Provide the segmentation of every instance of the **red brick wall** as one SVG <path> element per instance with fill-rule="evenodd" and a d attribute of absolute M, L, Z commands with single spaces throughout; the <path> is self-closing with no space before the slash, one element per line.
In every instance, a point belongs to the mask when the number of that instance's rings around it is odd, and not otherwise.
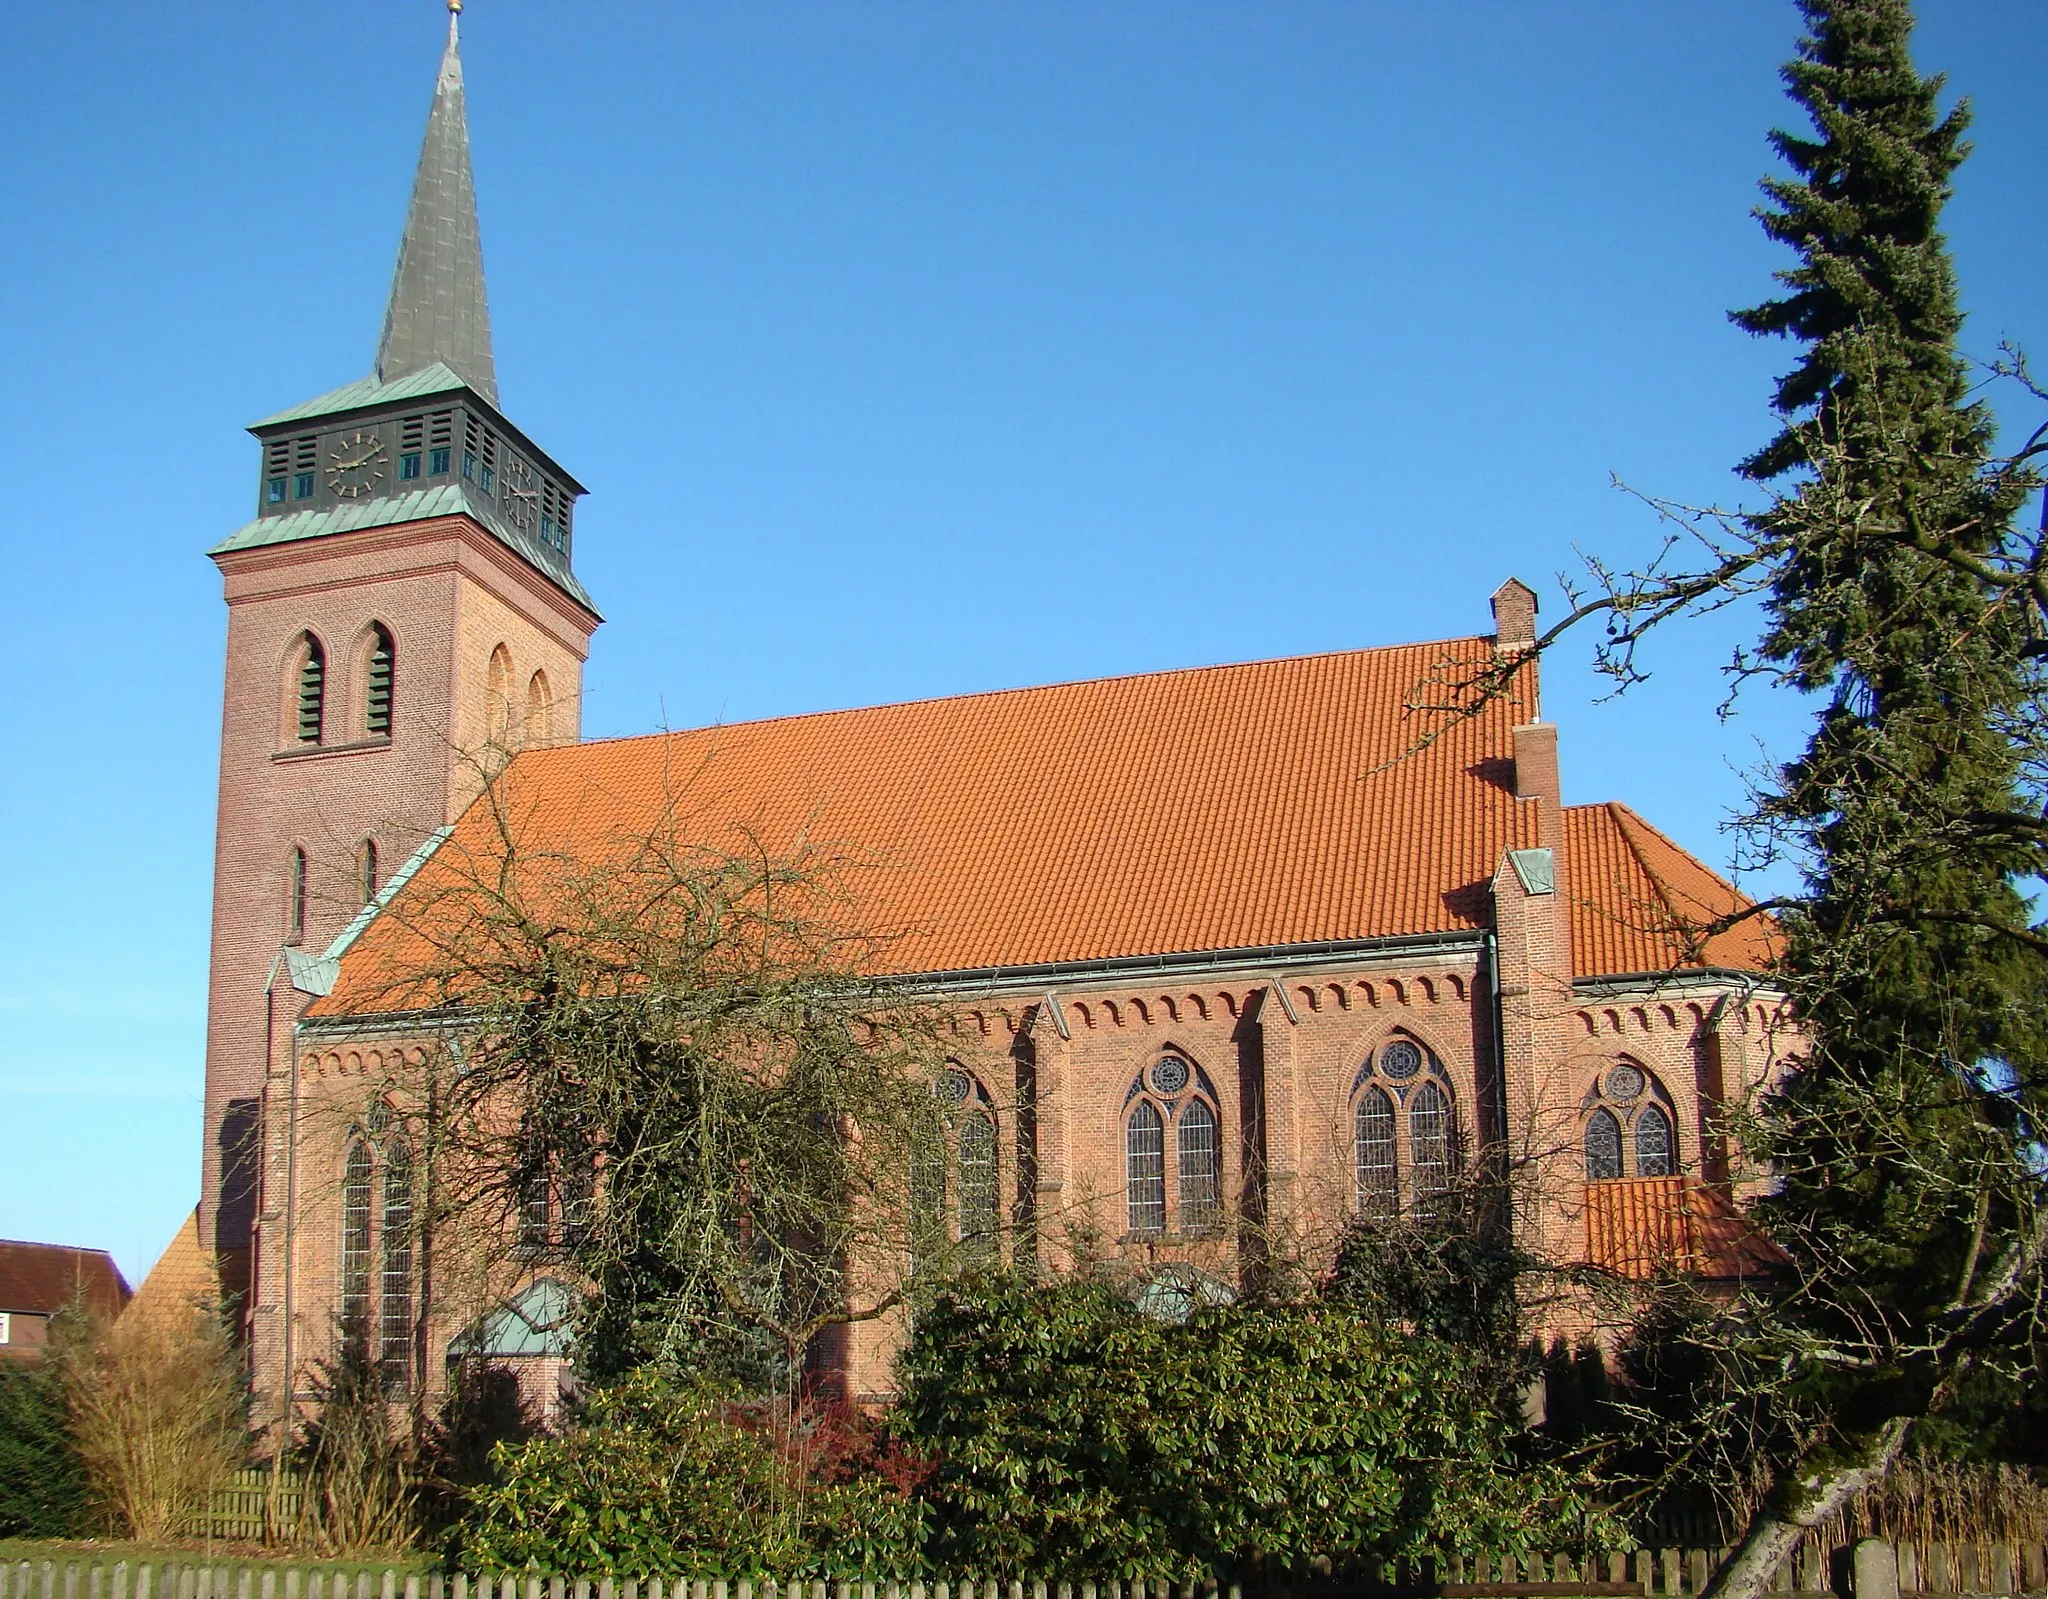
<path fill-rule="evenodd" d="M 309 864 L 304 949 L 321 952 L 361 908 L 356 852 L 372 838 L 386 879 L 475 792 L 468 763 L 483 747 L 485 666 L 494 647 L 507 646 L 521 694 L 532 670 L 546 671 L 556 707 L 554 737 L 577 736 L 582 665 L 596 619 L 467 518 L 449 518 L 233 553 L 220 558 L 229 615 L 223 710 L 207 1043 L 206 1131 L 199 1235 L 207 1246 L 232 1252 L 245 1246 L 255 1198 L 239 1180 L 223 1185 L 223 1146 L 242 1136 L 263 1089 L 273 1030 L 268 980 L 287 934 L 287 869 L 293 847 L 306 849 Z M 308 629 L 324 644 L 327 662 L 326 731 L 319 748 L 298 745 L 290 717 L 293 643 Z M 367 630 L 373 621 L 389 628 L 395 647 L 393 727 L 388 740 L 363 738 Z M 231 1288 L 239 1286 L 233 1257 L 222 1261 Z"/>

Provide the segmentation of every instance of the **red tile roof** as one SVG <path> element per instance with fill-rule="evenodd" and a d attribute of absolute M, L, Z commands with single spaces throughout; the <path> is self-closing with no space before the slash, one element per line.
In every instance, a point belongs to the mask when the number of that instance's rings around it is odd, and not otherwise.
<path fill-rule="evenodd" d="M 1706 966 L 1747 971 L 1767 971 L 1774 959 L 1774 929 L 1766 917 L 1754 916 L 1708 937 L 1709 926 L 1752 903 L 1698 860 L 1623 804 L 1613 802 L 1565 808 L 1567 890 L 1570 894 L 1574 961 L 1579 977 L 1663 972 L 1680 966 Z"/>
<path fill-rule="evenodd" d="M 1425 723 L 1408 705 L 1431 675 L 1490 661 L 1494 641 L 1474 638 L 1029 688 L 526 751 L 500 779 L 501 808 L 520 836 L 579 860 L 614 858 L 670 806 L 707 847 L 829 845 L 854 862 L 843 885 L 859 928 L 882 941 L 878 968 L 893 973 L 939 973 L 1481 930 L 1488 921 L 1487 887 L 1505 849 L 1535 845 L 1536 808 L 1514 799 L 1511 727 L 1535 713 L 1534 668 L 1524 668 L 1515 691 L 1416 750 Z M 396 917 L 383 916 L 361 936 L 316 1015 L 382 1008 L 393 976 L 418 967 L 424 952 Z M 1691 893 L 1733 892 L 1647 827 L 1573 822 L 1591 840 L 1641 832 L 1631 893 L 1645 882 Z M 490 809 L 474 805 L 410 891 L 417 893 L 496 849 Z M 1607 860 L 1590 849 L 1576 875 L 1596 900 L 1609 893 Z M 1590 941 L 1595 971 L 1627 970 L 1604 946 Z"/>
<path fill-rule="evenodd" d="M 1721 1190 L 1684 1176 L 1591 1182 L 1584 1185 L 1588 1262 L 1632 1280 L 1679 1274 L 1718 1280 L 1752 1279 L 1772 1275 L 1787 1263 L 1784 1253 L 1752 1225 Z"/>
<path fill-rule="evenodd" d="M 0 1241 L 0 1311 L 47 1315 L 61 1309 L 81 1295 L 89 1309 L 103 1316 L 118 1314 L 130 1297 L 130 1288 L 109 1255 L 103 1251 L 29 1242 Z"/>

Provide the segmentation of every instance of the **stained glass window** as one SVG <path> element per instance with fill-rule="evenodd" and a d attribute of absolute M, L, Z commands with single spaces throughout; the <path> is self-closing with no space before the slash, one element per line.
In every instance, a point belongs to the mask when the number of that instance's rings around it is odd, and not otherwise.
<path fill-rule="evenodd" d="M 1165 1231 L 1164 1129 L 1160 1112 L 1148 1101 L 1141 1100 L 1132 1112 L 1126 1128 L 1128 1230 L 1134 1234 L 1156 1234 Z"/>
<path fill-rule="evenodd" d="M 1645 1107 L 1636 1118 L 1635 1133 L 1636 1175 L 1643 1177 L 1675 1175 L 1672 1125 L 1665 1111 L 1654 1103 Z"/>
<path fill-rule="evenodd" d="M 1216 1116 L 1204 1099 L 1192 1099 L 1180 1117 L 1177 1131 L 1180 1225 L 1184 1231 L 1196 1231 L 1215 1226 L 1220 1208 L 1220 1154 Z"/>
<path fill-rule="evenodd" d="M 387 1391 L 402 1392 L 408 1389 L 412 1363 L 413 1314 L 412 1275 L 413 1249 L 411 1228 L 413 1213 L 412 1176 L 409 1148 L 396 1139 L 387 1147 L 383 1180 L 380 1334 L 379 1362 Z"/>
<path fill-rule="evenodd" d="M 369 1339 L 373 1161 L 368 1146 L 359 1140 L 351 1144 L 346 1156 L 342 1194 L 341 1282 L 340 1311 L 344 1337 Z"/>
<path fill-rule="evenodd" d="M 1426 1081 L 1409 1097 L 1409 1133 L 1411 1172 L 1417 1218 L 1431 1220 L 1442 1213 L 1444 1196 L 1449 1191 L 1453 1174 L 1454 1150 L 1449 1099 L 1437 1083 Z"/>
<path fill-rule="evenodd" d="M 1589 1181 L 1619 1179 L 1623 1174 L 1621 1130 L 1617 1118 L 1604 1107 L 1595 1110 L 1586 1122 L 1584 1137 L 1586 1176 Z"/>
<path fill-rule="evenodd" d="M 960 1177 L 960 1230 L 963 1249 L 976 1256 L 985 1256 L 994 1250 L 998 1228 L 998 1175 L 994 1119 L 984 1110 L 972 1109 L 961 1119 L 958 1142 Z"/>
<path fill-rule="evenodd" d="M 1355 1115 L 1355 1161 L 1359 1211 L 1366 1218 L 1390 1222 L 1399 1214 L 1398 1168 L 1395 1109 L 1386 1092 L 1373 1086 L 1360 1098 Z"/>

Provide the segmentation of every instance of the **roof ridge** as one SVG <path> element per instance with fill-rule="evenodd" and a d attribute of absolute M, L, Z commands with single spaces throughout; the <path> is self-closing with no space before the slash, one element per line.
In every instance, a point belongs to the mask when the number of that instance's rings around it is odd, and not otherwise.
<path fill-rule="evenodd" d="M 1618 826 L 1630 850 L 1642 865 L 1645 872 L 1667 898 L 1667 908 L 1676 909 L 1668 904 L 1671 886 L 1651 865 L 1632 829 L 1641 829 L 1699 867 L 1718 885 L 1736 899 L 1747 902 L 1751 898 L 1713 866 L 1623 802 L 1608 800 L 1607 804 L 1616 814 Z"/>
<path fill-rule="evenodd" d="M 1048 682 L 803 711 L 687 727 L 580 740 L 575 743 L 549 746 L 555 752 L 736 729 L 760 727 L 804 720 L 1018 696 L 1162 678 L 1190 678 L 1266 667 L 1435 648 L 1453 644 L 1492 643 L 1492 634 L 1472 634 L 1415 643 L 1379 645 L 1193 666 L 1172 667 Z"/>

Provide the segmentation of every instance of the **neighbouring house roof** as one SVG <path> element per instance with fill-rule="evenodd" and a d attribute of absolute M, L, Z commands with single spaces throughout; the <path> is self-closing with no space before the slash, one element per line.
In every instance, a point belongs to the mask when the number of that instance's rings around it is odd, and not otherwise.
<path fill-rule="evenodd" d="M 219 1300 L 222 1292 L 215 1258 L 202 1241 L 199 1229 L 199 1213 L 195 1207 L 137 1288 L 129 1305 L 130 1312 L 150 1316 L 173 1312 L 181 1313 Z"/>
<path fill-rule="evenodd" d="M 1772 967 L 1775 951 L 1773 923 L 1758 915 L 1707 936 L 1709 926 L 1752 903 L 1701 862 L 1624 805 L 1612 802 L 1565 808 L 1566 859 L 1576 973 L 1580 978 L 1657 973 L 1691 965 L 1761 973 Z"/>
<path fill-rule="evenodd" d="M 1719 1280 L 1753 1279 L 1775 1274 L 1788 1263 L 1783 1251 L 1757 1229 L 1722 1190 L 1691 1178 L 1673 1176 L 1589 1182 L 1584 1188 L 1588 1262 L 1632 1281 L 1677 1274 Z"/>
<path fill-rule="evenodd" d="M 80 1298 L 96 1314 L 110 1316 L 119 1313 L 130 1297 L 129 1287 L 108 1252 L 60 1245 L 0 1240 L 0 1312 L 50 1315 Z"/>
<path fill-rule="evenodd" d="M 1408 709 L 1422 685 L 1492 659 L 1492 639 L 1471 638 L 1022 689 L 527 751 L 501 777 L 495 801 L 517 839 L 588 862 L 618 856 L 668 808 L 707 847 L 815 848 L 845 856 L 849 922 L 882 941 L 874 967 L 890 975 L 1024 972 L 1117 961 L 1436 936 L 1476 936 L 1489 925 L 1489 884 L 1506 850 L 1536 846 L 1537 806 L 1515 800 L 1512 727 L 1534 715 L 1534 670 L 1472 718 L 1431 725 Z M 385 914 L 363 930 L 343 959 L 335 989 L 310 1008 L 316 1018 L 384 1009 L 393 984 L 428 953 L 402 917 Z M 492 805 L 479 801 L 408 890 L 426 895 L 496 849 Z M 1699 883 L 1718 883 L 1707 870 L 1653 834 Z M 1613 957 L 1592 943 L 1593 972 L 1642 969 L 1597 964 Z M 1665 879 L 1682 880 L 1675 864 L 1658 857 Z"/>

